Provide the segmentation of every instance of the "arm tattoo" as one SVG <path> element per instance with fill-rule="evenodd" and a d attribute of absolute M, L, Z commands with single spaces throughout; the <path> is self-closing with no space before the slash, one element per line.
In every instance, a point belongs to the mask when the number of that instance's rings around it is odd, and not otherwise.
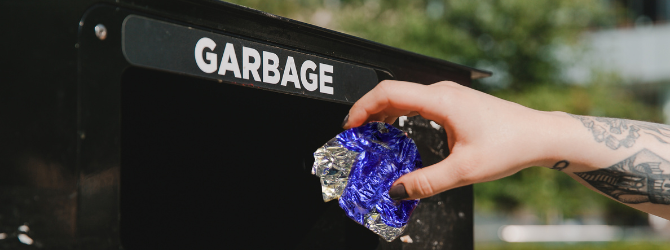
<path fill-rule="evenodd" d="M 613 118 L 583 116 L 568 114 L 571 116 L 581 121 L 592 133 L 596 142 L 604 142 L 610 149 L 617 149 L 622 146 L 628 148 L 632 147 L 635 143 L 636 139 L 640 137 L 640 133 L 648 134 L 654 137 L 660 142 L 666 144 L 670 144 L 670 126 L 666 125 L 639 121 Z"/>
<path fill-rule="evenodd" d="M 566 160 L 562 160 L 555 163 L 555 165 L 550 169 L 554 169 L 560 171 L 561 171 L 569 166 L 569 162 Z"/>
<path fill-rule="evenodd" d="M 635 204 L 650 202 L 656 204 L 670 204 L 670 167 L 670 162 L 663 158 L 644 148 L 643 150 L 624 160 L 610 167 L 588 172 L 575 172 L 576 175 L 583 179 L 595 188 L 613 198 L 624 203 Z"/>

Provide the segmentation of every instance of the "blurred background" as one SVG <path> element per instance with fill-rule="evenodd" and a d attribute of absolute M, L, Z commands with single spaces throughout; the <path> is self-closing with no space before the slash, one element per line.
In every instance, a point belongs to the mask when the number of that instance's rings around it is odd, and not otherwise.
<path fill-rule="evenodd" d="M 456 0 L 286 0 L 282 1 L 234 0 L 231 2 L 422 54 L 494 72 L 493 77 L 473 82 L 473 87 L 502 98 L 539 110 L 557 110 L 576 114 L 615 117 L 663 123 L 670 123 L 670 0 Z M 670 249 L 670 222 L 622 205 L 583 187 L 565 174 L 536 166 L 500 180 L 475 185 L 475 249 Z"/>

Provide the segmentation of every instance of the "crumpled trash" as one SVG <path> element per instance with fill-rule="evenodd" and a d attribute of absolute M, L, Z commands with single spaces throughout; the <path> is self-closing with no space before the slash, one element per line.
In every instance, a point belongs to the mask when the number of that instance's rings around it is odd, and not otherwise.
<path fill-rule="evenodd" d="M 390 198 L 388 191 L 393 183 L 403 175 L 422 167 L 422 163 L 416 145 L 413 140 L 407 137 L 404 132 L 388 124 L 381 122 L 372 122 L 359 127 L 348 129 L 326 143 L 314 153 L 315 161 L 311 173 L 321 178 L 323 200 L 327 202 L 334 199 L 339 199 L 339 204 L 350 218 L 376 233 L 389 242 L 401 235 L 405 228 L 412 212 L 420 200 L 408 200 L 396 201 Z"/>

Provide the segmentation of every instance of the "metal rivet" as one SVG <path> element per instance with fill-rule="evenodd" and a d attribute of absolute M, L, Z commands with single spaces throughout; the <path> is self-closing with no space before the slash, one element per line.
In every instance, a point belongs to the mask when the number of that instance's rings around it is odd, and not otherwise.
<path fill-rule="evenodd" d="M 106 27 L 102 24 L 97 24 L 95 27 L 95 33 L 97 37 L 101 40 L 105 40 L 107 35 L 107 31 Z"/>

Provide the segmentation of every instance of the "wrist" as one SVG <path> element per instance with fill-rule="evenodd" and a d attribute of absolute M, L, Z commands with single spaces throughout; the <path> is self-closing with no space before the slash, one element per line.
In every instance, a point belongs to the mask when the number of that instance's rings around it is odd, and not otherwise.
<path fill-rule="evenodd" d="M 583 165 L 588 157 L 583 154 L 587 151 L 585 147 L 589 142 L 589 132 L 584 130 L 579 120 L 574 118 L 568 113 L 557 111 L 537 111 L 541 113 L 538 120 L 541 125 L 536 127 L 541 131 L 537 131 L 536 140 L 538 151 L 538 157 L 532 166 L 540 166 L 560 170 L 568 166 Z"/>
<path fill-rule="evenodd" d="M 613 164 L 620 160 L 619 154 L 633 154 L 641 149 L 638 145 L 630 147 L 621 147 L 616 149 L 610 148 L 607 144 L 607 138 L 591 128 L 594 117 L 582 116 L 577 116 L 562 112 L 545 112 L 549 118 L 546 120 L 551 121 L 548 125 L 549 135 L 543 150 L 543 160 L 539 166 L 551 168 L 555 166 L 560 167 L 564 164 L 555 165 L 561 161 L 565 161 L 569 162 L 569 167 L 564 170 L 558 169 L 567 172 L 579 172 L 592 171 L 599 168 Z M 603 127 L 598 130 L 608 130 Z M 599 137 L 594 134 L 597 133 Z"/>

